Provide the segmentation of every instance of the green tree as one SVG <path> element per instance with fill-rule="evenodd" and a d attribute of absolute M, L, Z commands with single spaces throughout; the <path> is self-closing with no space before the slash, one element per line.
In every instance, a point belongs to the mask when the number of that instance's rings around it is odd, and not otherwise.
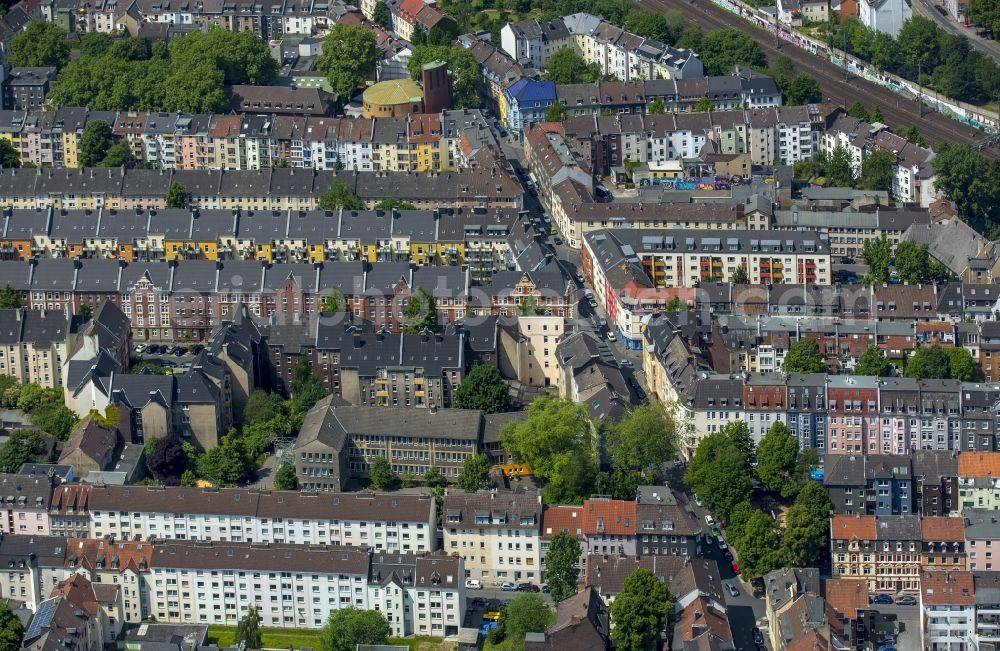
<path fill-rule="evenodd" d="M 108 149 L 104 158 L 96 164 L 100 167 L 122 167 L 129 169 L 134 168 L 136 163 L 131 148 L 125 139 L 111 145 Z"/>
<path fill-rule="evenodd" d="M 711 112 L 714 108 L 714 104 L 710 98 L 705 96 L 698 100 L 694 106 L 693 111 L 696 112 Z"/>
<path fill-rule="evenodd" d="M 545 309 L 538 302 L 536 297 L 530 295 L 522 299 L 517 308 L 518 312 L 518 316 L 539 316 L 545 314 Z"/>
<path fill-rule="evenodd" d="M 855 180 L 851 155 L 845 148 L 838 146 L 829 154 L 825 171 L 827 186 L 836 187 L 853 187 Z"/>
<path fill-rule="evenodd" d="M 877 104 L 871 114 L 871 121 L 874 123 L 884 123 L 884 117 L 879 106 Z"/>
<path fill-rule="evenodd" d="M 557 84 L 595 83 L 601 80 L 602 76 L 600 67 L 596 64 L 588 64 L 584 58 L 572 48 L 565 47 L 558 50 L 550 56 L 546 66 L 545 78 Z"/>
<path fill-rule="evenodd" d="M 752 68 L 763 69 L 767 64 L 766 57 L 757 42 L 744 32 L 736 29 L 721 29 L 710 32 L 701 39 L 699 53 L 704 66 L 706 75 L 726 75 L 731 74 L 735 66 L 739 65 Z"/>
<path fill-rule="evenodd" d="M 378 456 L 371 461 L 369 471 L 372 486 L 379 490 L 385 491 L 395 488 L 396 478 L 388 461 L 384 456 Z"/>
<path fill-rule="evenodd" d="M 861 171 L 858 181 L 859 189 L 891 192 L 894 175 L 895 155 L 892 151 L 885 149 L 878 149 L 865 156 L 862 162 Z"/>
<path fill-rule="evenodd" d="M 798 75 L 792 79 L 785 93 L 785 102 L 789 105 L 803 105 L 821 102 L 823 98 L 822 92 L 815 78 L 808 75 Z"/>
<path fill-rule="evenodd" d="M 945 348 L 949 361 L 949 378 L 967 382 L 975 381 L 979 379 L 979 370 L 975 361 L 967 349 L 961 346 L 954 346 Z"/>
<path fill-rule="evenodd" d="M 727 517 L 738 504 L 748 500 L 751 494 L 751 483 L 752 469 L 744 453 L 734 445 L 732 435 L 737 428 L 747 428 L 745 423 L 738 421 L 727 425 L 722 431 L 712 433 L 701 440 L 685 472 L 684 480 L 700 498 L 723 517 Z"/>
<path fill-rule="evenodd" d="M 527 411 L 527 418 L 521 421 L 510 421 L 503 426 L 500 437 L 504 449 L 519 461 L 531 465 L 534 475 L 547 482 L 544 491 L 546 503 L 579 503 L 587 494 L 595 473 L 591 428 L 586 406 L 563 399 L 540 396 L 533 401 Z"/>
<path fill-rule="evenodd" d="M 165 110 L 189 113 L 197 113 L 204 112 L 215 113 L 224 111 L 229 104 L 224 88 L 224 72 L 209 61 L 192 62 L 190 67 L 175 65 L 169 75 L 163 80 L 162 87 L 163 92 L 162 105 Z"/>
<path fill-rule="evenodd" d="M 219 445 L 209 450 L 197 458 L 196 466 L 198 475 L 212 482 L 215 486 L 226 487 L 244 484 L 253 479 L 255 475 L 255 468 L 250 458 L 248 450 L 233 429 L 223 437 Z"/>
<path fill-rule="evenodd" d="M 620 420 L 606 425 L 605 438 L 612 471 L 623 475 L 638 474 L 650 482 L 657 481 L 659 470 L 666 462 L 676 458 L 679 450 L 677 428 L 670 410 L 658 402 L 647 402 L 635 407 Z M 634 499 L 634 494 L 630 496 L 615 496 L 621 499 Z"/>
<path fill-rule="evenodd" d="M 326 211 L 349 210 L 363 210 L 365 206 L 346 182 L 342 181 L 335 181 L 331 186 L 324 191 L 321 196 L 319 202 L 319 208 Z"/>
<path fill-rule="evenodd" d="M 872 284 L 883 284 L 889 282 L 889 264 L 891 257 L 892 245 L 883 233 L 878 238 L 866 240 L 863 245 L 862 255 L 868 266 L 868 271 L 865 277 L 866 282 Z"/>
<path fill-rule="evenodd" d="M 278 73 L 279 64 L 271 55 L 267 42 L 249 30 L 233 31 L 211 26 L 207 31 L 195 31 L 178 38 L 171 39 L 169 43 L 169 59 L 174 69 L 196 70 L 201 65 L 208 65 L 222 72 L 223 76 L 222 84 L 237 85 L 243 84 L 258 85 L 268 85 Z"/>
<path fill-rule="evenodd" d="M 648 105 L 647 109 L 647 113 L 653 115 L 660 114 L 664 114 L 666 109 L 665 105 L 661 97 L 657 97 Z"/>
<path fill-rule="evenodd" d="M 769 489 L 778 492 L 782 497 L 789 498 L 797 492 L 798 486 L 795 480 L 795 471 L 798 452 L 798 442 L 784 423 L 776 420 L 762 438 L 760 443 L 757 447 L 756 456 L 758 463 L 756 471 L 763 485 Z"/>
<path fill-rule="evenodd" d="M 453 398 L 454 407 L 462 409 L 478 409 L 488 413 L 495 413 L 509 411 L 511 403 L 509 386 L 495 366 L 484 364 L 476 364 L 456 389 Z"/>
<path fill-rule="evenodd" d="M 404 202 L 395 198 L 390 198 L 382 201 L 375 205 L 375 210 L 390 211 L 396 210 L 400 211 L 405 210 L 415 210 L 416 206 L 412 203 Z"/>
<path fill-rule="evenodd" d="M 903 240 L 896 247 L 895 261 L 894 266 L 903 282 L 912 284 L 941 282 L 948 279 L 950 272 L 942 265 L 930 257 L 927 244 L 918 244 L 910 240 Z"/>
<path fill-rule="evenodd" d="M 308 360 L 304 358 L 298 360 L 293 368 L 292 380 L 290 386 L 292 397 L 289 403 L 290 411 L 300 416 L 305 414 L 320 400 L 327 395 L 322 383 L 313 373 Z"/>
<path fill-rule="evenodd" d="M 877 346 L 873 344 L 868 347 L 859 357 L 852 372 L 853 375 L 864 376 L 887 377 L 892 376 L 895 368 L 892 363 L 887 360 L 882 350 Z"/>
<path fill-rule="evenodd" d="M 621 592 L 611 604 L 610 613 L 613 626 L 611 636 L 616 648 L 622 651 L 653 651 L 658 648 L 658 639 L 667 622 L 667 618 L 673 610 L 673 598 L 666 583 L 658 578 L 652 571 L 645 569 L 637 569 L 626 577 Z"/>
<path fill-rule="evenodd" d="M 759 577 L 781 566 L 780 539 L 775 521 L 767 514 L 757 509 L 751 508 L 745 520 L 739 523 L 735 533 L 731 525 L 729 532 L 729 542 L 737 550 L 742 574 L 745 577 Z"/>
<path fill-rule="evenodd" d="M 9 140 L 5 139 L 0 139 L 0 168 L 20 168 L 22 165 L 20 154 L 13 146 Z"/>
<path fill-rule="evenodd" d="M 544 631 L 549 622 L 550 616 L 549 608 L 540 595 L 532 593 L 527 593 L 519 595 L 509 602 L 503 610 L 502 620 L 507 638 L 511 641 L 511 646 L 518 649 L 523 648 L 525 634 L 530 632 L 539 633 Z"/>
<path fill-rule="evenodd" d="M 787 511 L 781 543 L 781 556 L 785 565 L 793 567 L 816 567 L 821 565 L 829 549 L 828 539 L 830 514 L 832 506 L 826 491 L 819 482 L 811 481 L 803 486 L 795 502 Z"/>
<path fill-rule="evenodd" d="M 25 29 L 11 39 L 9 46 L 10 50 L 6 62 L 12 67 L 38 67 L 53 66 L 59 69 L 66 64 L 69 59 L 69 48 L 66 42 L 67 31 L 53 23 L 37 19 L 31 21 Z"/>
<path fill-rule="evenodd" d="M 1000 37 L 1000 4 L 993 0 L 969 0 L 964 12 L 965 16 L 972 24 L 989 29 L 992 33 L 994 38 Z"/>
<path fill-rule="evenodd" d="M 987 161 L 983 154 L 964 144 L 943 143 L 938 148 L 931 164 L 935 175 L 935 190 L 943 193 L 955 203 L 962 218 L 979 231 L 988 233 L 1000 219 L 1000 163 Z"/>
<path fill-rule="evenodd" d="M 676 38 L 671 25 L 665 14 L 636 10 L 628 12 L 623 26 L 626 30 L 644 37 L 653 39 L 663 43 L 672 44 Z"/>
<path fill-rule="evenodd" d="M 564 119 L 567 107 L 561 102 L 555 102 L 547 108 L 545 122 L 560 122 Z"/>
<path fill-rule="evenodd" d="M 380 26 L 387 30 L 390 29 L 391 23 L 391 18 L 386 3 L 380 0 L 375 5 L 372 14 L 372 20 L 375 24 Z"/>
<path fill-rule="evenodd" d="M 913 378 L 932 379 L 949 379 L 951 375 L 950 364 L 950 358 L 945 349 L 938 345 L 919 346 L 907 361 L 904 371 L 904 376 Z"/>
<path fill-rule="evenodd" d="M 280 464 L 275 475 L 274 486 L 275 490 L 297 490 L 298 483 L 294 465 L 288 462 Z"/>
<path fill-rule="evenodd" d="M 238 621 L 234 640 L 237 644 L 243 642 L 246 649 L 259 649 L 263 648 L 261 633 L 259 627 L 261 619 L 256 606 L 251 606 L 243 617 Z"/>
<path fill-rule="evenodd" d="M 112 143 L 112 131 L 110 125 L 102 120 L 91 120 L 86 123 L 81 136 L 78 151 L 78 159 L 80 167 L 90 167 L 95 166 L 105 158 Z"/>
<path fill-rule="evenodd" d="M 4 603 L 0 603 L 0 651 L 18 651 L 21 647 L 25 632 L 25 628 L 19 618 L 13 614 L 8 604 Z"/>
<path fill-rule="evenodd" d="M 683 300 L 679 297 L 675 296 L 669 300 L 666 306 L 666 311 L 671 312 L 686 311 L 688 308 L 688 304 Z"/>
<path fill-rule="evenodd" d="M 0 450 L 0 472 L 9 473 L 17 473 L 23 464 L 35 461 L 38 457 L 46 452 L 48 445 L 39 432 L 32 430 L 13 430 L 10 434 L 7 441 Z"/>
<path fill-rule="evenodd" d="M 425 289 L 421 286 L 410 298 L 403 310 L 404 321 L 403 332 L 410 334 L 415 334 L 427 330 L 434 332 L 440 331 L 440 327 L 435 298 Z"/>
<path fill-rule="evenodd" d="M 457 479 L 457 487 L 466 491 L 476 491 L 490 488 L 492 485 L 489 475 L 491 467 L 490 458 L 485 454 L 479 454 L 466 458 Z"/>
<path fill-rule="evenodd" d="M 897 130 L 897 134 L 915 145 L 922 147 L 928 147 L 928 143 L 915 126 L 905 126 Z"/>
<path fill-rule="evenodd" d="M 866 122 L 870 121 L 870 116 L 867 110 L 860 101 L 855 101 L 847 110 L 848 115 Z"/>
<path fill-rule="evenodd" d="M 730 280 L 732 284 L 749 284 L 749 277 L 745 266 L 741 265 L 736 267 L 731 275 Z"/>
<path fill-rule="evenodd" d="M 166 199 L 166 208 L 187 208 L 190 201 L 190 196 L 184 185 L 177 181 L 173 181 L 168 188 Z"/>
<path fill-rule="evenodd" d="M 108 52 L 114 43 L 114 38 L 110 33 L 90 32 L 80 36 L 78 46 L 78 50 L 81 56 L 87 56 L 92 57 L 101 56 Z"/>
<path fill-rule="evenodd" d="M 21 293 L 12 287 L 11 283 L 7 283 L 0 292 L 0 309 L 16 309 L 22 307 L 22 302 Z"/>
<path fill-rule="evenodd" d="M 347 307 L 346 301 L 342 293 L 339 288 L 333 287 L 322 301 L 321 312 L 329 314 L 334 314 L 339 312 L 346 311 Z"/>
<path fill-rule="evenodd" d="M 447 45 L 421 45 L 415 48 L 408 64 L 408 70 L 413 80 L 420 80 L 423 65 L 437 60 L 446 61 L 448 71 L 451 77 L 454 100 L 456 108 L 475 108 L 481 105 L 479 94 L 481 75 L 480 69 L 470 50 L 464 48 Z"/>
<path fill-rule="evenodd" d="M 545 580 L 550 589 L 553 601 L 557 603 L 569 596 L 575 594 L 580 571 L 579 564 L 581 549 L 579 541 L 569 533 L 562 531 L 555 534 L 550 541 L 545 563 Z"/>
<path fill-rule="evenodd" d="M 321 634 L 321 644 L 320 648 L 324 651 L 354 651 L 358 645 L 387 645 L 392 628 L 380 612 L 372 610 L 362 610 L 350 607 L 336 609 L 331 612 Z"/>
<path fill-rule="evenodd" d="M 268 421 L 277 416 L 286 418 L 287 414 L 283 399 L 278 395 L 261 389 L 254 389 L 249 396 L 244 406 L 242 420 L 244 425 Z"/>
<path fill-rule="evenodd" d="M 783 367 L 784 371 L 790 373 L 821 373 L 827 370 L 826 364 L 816 339 L 809 337 L 804 337 L 790 346 L 784 358 Z"/>
<path fill-rule="evenodd" d="M 380 55 L 375 35 L 370 29 L 360 25 L 337 24 L 330 31 L 324 41 L 321 54 L 316 61 L 316 68 L 326 76 L 334 93 L 341 98 L 348 99 L 361 84 L 373 74 Z"/>

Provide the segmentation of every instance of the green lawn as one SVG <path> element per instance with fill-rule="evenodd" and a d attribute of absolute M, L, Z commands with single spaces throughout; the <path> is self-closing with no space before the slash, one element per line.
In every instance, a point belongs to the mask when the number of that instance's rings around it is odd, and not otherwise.
<path fill-rule="evenodd" d="M 281 649 L 309 647 L 315 649 L 319 647 L 321 630 L 267 628 L 261 627 L 263 647 L 268 648 Z M 219 626 L 210 626 L 208 632 L 209 643 L 214 643 L 221 647 L 233 644 L 235 637 L 235 627 Z"/>
<path fill-rule="evenodd" d="M 441 638 L 425 636 L 417 636 L 410 638 L 394 638 L 390 639 L 390 644 L 399 645 L 405 645 L 409 647 L 410 651 L 447 651 L 453 649 L 456 645 L 453 643 L 446 643 Z"/>

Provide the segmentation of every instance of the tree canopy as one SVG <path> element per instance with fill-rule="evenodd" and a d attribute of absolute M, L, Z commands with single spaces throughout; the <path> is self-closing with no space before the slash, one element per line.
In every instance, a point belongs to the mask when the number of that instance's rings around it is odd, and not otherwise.
<path fill-rule="evenodd" d="M 934 379 L 975 379 L 967 376 L 974 373 L 975 364 L 970 355 L 963 347 L 950 347 L 946 348 L 939 345 L 924 345 L 918 347 L 908 359 L 904 369 L 904 376 L 913 378 Z M 955 371 L 964 377 L 957 377 L 953 376 L 952 361 L 953 354 L 955 359 Z"/>
<path fill-rule="evenodd" d="M 78 162 L 80 167 L 89 167 L 96 166 L 104 160 L 112 144 L 112 130 L 110 125 L 102 120 L 90 120 L 86 124 L 81 135 L 78 150 Z"/>
<path fill-rule="evenodd" d="M 619 421 L 606 424 L 604 437 L 611 468 L 611 488 L 609 492 L 617 499 L 634 500 L 638 485 L 656 483 L 659 479 L 659 472 L 663 464 L 675 458 L 679 449 L 677 428 L 671 412 L 658 402 L 647 402 L 633 408 Z"/>
<path fill-rule="evenodd" d="M 894 374 L 895 368 L 892 363 L 887 360 L 882 350 L 877 346 L 873 344 L 868 347 L 859 357 L 853 369 L 853 374 L 863 376 L 888 377 Z"/>
<path fill-rule="evenodd" d="M 545 78 L 557 84 L 595 83 L 601 80 L 603 75 L 599 64 L 594 63 L 588 64 L 584 58 L 572 48 L 565 47 L 558 50 L 550 56 L 546 66 Z"/>
<path fill-rule="evenodd" d="M 936 155 L 931 163 L 935 176 L 935 189 L 943 193 L 955 203 L 962 218 L 974 228 L 992 239 L 1000 232 L 1000 170 L 1000 162 L 987 160 L 983 154 L 964 144 L 943 143 L 936 150 Z"/>
<path fill-rule="evenodd" d="M 751 492 L 751 456 L 747 454 L 745 442 L 750 439 L 749 429 L 744 421 L 734 421 L 729 423 L 720 431 L 709 434 L 701 440 L 685 472 L 684 480 L 701 499 L 723 517 L 727 517 L 737 505 L 749 499 Z"/>
<path fill-rule="evenodd" d="M 20 168 L 22 164 L 19 151 L 13 146 L 9 140 L 5 139 L 0 139 L 0 168 Z"/>
<path fill-rule="evenodd" d="M 495 366 L 487 364 L 478 364 L 473 366 L 466 376 L 456 389 L 453 396 L 453 406 L 462 409 L 477 409 L 491 414 L 510 410 L 511 405 L 510 388 Z"/>
<path fill-rule="evenodd" d="M 251 606 L 243 617 L 238 621 L 235 634 L 235 643 L 244 642 L 247 649 L 259 649 L 263 648 L 261 633 L 259 627 L 261 619 L 256 606 Z"/>
<path fill-rule="evenodd" d="M 742 576 L 759 577 L 782 566 L 779 534 L 777 524 L 769 515 L 758 509 L 753 508 L 748 502 L 743 502 L 735 508 L 729 523 L 728 532 L 729 543 L 737 550 Z"/>
<path fill-rule="evenodd" d="M 177 181 L 172 181 L 168 189 L 165 201 L 167 208 L 185 208 L 189 206 L 190 196 L 184 185 Z"/>
<path fill-rule="evenodd" d="M 373 610 L 362 610 L 351 607 L 343 607 L 331 611 L 328 619 L 321 633 L 321 651 L 354 651 L 358 645 L 387 645 L 392 628 L 380 612 Z"/>
<path fill-rule="evenodd" d="M 0 293 L 0 309 L 16 309 L 22 307 L 22 302 L 21 293 L 15 289 L 13 287 L 10 283 L 6 283 Z"/>
<path fill-rule="evenodd" d="M 326 211 L 349 210 L 363 210 L 365 206 L 363 202 L 357 197 L 349 185 L 343 181 L 336 181 L 320 195 L 319 208 Z"/>
<path fill-rule="evenodd" d="M 825 372 L 827 368 L 817 340 L 811 337 L 803 337 L 790 346 L 784 358 L 783 369 L 790 373 L 820 373 Z"/>
<path fill-rule="evenodd" d="M 869 267 L 865 279 L 868 284 L 883 284 L 888 282 L 890 277 L 890 265 L 892 246 L 885 234 L 881 234 L 878 238 L 865 240 L 862 249 L 862 255 Z"/>
<path fill-rule="evenodd" d="M 188 467 L 189 458 L 178 436 L 172 435 L 163 438 L 151 440 L 152 444 L 151 449 L 148 441 L 146 445 L 146 465 L 151 474 L 164 485 L 171 486 L 179 485 L 181 476 Z"/>
<path fill-rule="evenodd" d="M 491 467 L 491 463 L 489 457 L 485 454 L 478 454 L 466 458 L 457 480 L 457 487 L 466 491 L 476 491 L 490 488 L 492 485 L 489 475 Z"/>
<path fill-rule="evenodd" d="M 396 479 L 391 466 L 387 459 L 383 456 L 377 456 L 369 463 L 369 474 L 372 486 L 378 490 L 386 491 L 395 487 Z"/>
<path fill-rule="evenodd" d="M 9 473 L 17 473 L 23 464 L 35 461 L 48 449 L 48 445 L 39 432 L 32 430 L 14 430 L 9 433 L 8 439 L 0 450 L 0 472 Z"/>
<path fill-rule="evenodd" d="M 21 647 L 25 631 L 24 626 L 18 617 L 11 611 L 10 606 L 6 603 L 0 603 L 0 651 L 18 651 Z"/>
<path fill-rule="evenodd" d="M 658 578 L 652 571 L 645 569 L 637 569 L 627 576 L 620 593 L 611 604 L 610 610 L 612 625 L 611 636 L 616 648 L 622 651 L 651 651 L 658 648 L 657 641 L 669 615 L 674 610 L 673 598 L 666 583 Z"/>
<path fill-rule="evenodd" d="M 507 603 L 503 610 L 502 620 L 505 631 L 506 637 L 514 643 L 515 648 L 523 648 L 525 634 L 531 632 L 543 632 L 550 621 L 550 612 L 548 606 L 539 594 L 525 593 L 519 595 Z"/>
<path fill-rule="evenodd" d="M 316 68 L 325 75 L 334 93 L 341 98 L 350 98 L 354 92 L 364 81 L 372 76 L 380 56 L 374 31 L 362 25 L 335 24 L 324 40 L 321 54 L 316 61 Z"/>
<path fill-rule="evenodd" d="M 294 465 L 288 462 L 284 462 L 278 468 L 274 480 L 274 488 L 277 490 L 297 490 L 298 483 Z"/>
<path fill-rule="evenodd" d="M 832 505 L 825 489 L 819 482 L 809 481 L 803 487 L 795 501 L 786 514 L 784 530 L 782 534 L 782 556 L 785 564 L 795 567 L 815 567 L 820 566 L 828 550 L 829 522 Z"/>
<path fill-rule="evenodd" d="M 756 470 L 761 483 L 770 490 L 777 492 L 784 497 L 790 497 L 798 491 L 798 486 L 795 475 L 796 463 L 798 455 L 798 442 L 789 429 L 782 421 L 776 421 L 771 426 L 757 447 L 756 454 L 758 465 Z"/>
<path fill-rule="evenodd" d="M 535 476 L 545 480 L 545 498 L 547 503 L 580 503 L 586 497 L 594 475 L 595 467 L 590 423 L 586 406 L 567 400 L 542 396 L 535 399 L 528 408 L 526 420 L 506 422 L 501 431 L 501 439 L 504 449 L 520 461 L 531 465 Z"/>
<path fill-rule="evenodd" d="M 720 29 L 709 32 L 701 40 L 700 47 L 698 51 L 703 63 L 706 75 L 730 75 L 736 65 L 761 69 L 767 66 L 766 57 L 757 42 L 744 32 L 736 29 Z"/>
<path fill-rule="evenodd" d="M 857 184 L 860 189 L 875 191 L 883 191 L 891 193 L 893 180 L 895 176 L 894 171 L 896 160 L 895 154 L 887 149 L 878 149 L 867 154 L 862 161 L 861 172 Z"/>
<path fill-rule="evenodd" d="M 61 69 L 69 59 L 69 48 L 66 41 L 67 31 L 54 23 L 39 19 L 31 21 L 21 32 L 12 38 L 9 45 L 10 49 L 6 62 L 12 67 L 43 67 L 52 66 Z"/>
<path fill-rule="evenodd" d="M 403 310 L 404 323 L 403 332 L 410 334 L 416 334 L 424 331 L 439 332 L 440 326 L 435 298 L 423 287 L 418 287 L 416 292 L 412 294 Z"/>
<path fill-rule="evenodd" d="M 911 240 L 902 240 L 896 247 L 895 262 L 894 266 L 902 282 L 911 284 L 943 282 L 950 277 L 950 272 L 942 265 L 930 257 L 927 244 L 918 244 Z"/>
<path fill-rule="evenodd" d="M 581 553 L 581 547 L 579 541 L 569 533 L 561 531 L 553 536 L 549 543 L 549 548 L 546 555 L 545 574 L 545 580 L 550 589 L 553 601 L 557 603 L 563 599 L 576 593 L 576 588 L 580 573 L 579 561 Z"/>

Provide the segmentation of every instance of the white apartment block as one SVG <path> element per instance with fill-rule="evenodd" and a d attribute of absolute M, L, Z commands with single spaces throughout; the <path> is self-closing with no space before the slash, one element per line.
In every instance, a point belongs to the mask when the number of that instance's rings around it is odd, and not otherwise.
<path fill-rule="evenodd" d="M 444 505 L 444 551 L 449 554 L 456 554 L 464 560 L 465 578 L 480 580 L 485 585 L 496 585 L 503 582 L 525 582 L 537 584 L 541 582 L 540 549 L 541 495 L 521 495 L 497 493 L 462 493 L 445 496 Z"/>
<path fill-rule="evenodd" d="M 921 648 L 931 651 L 951 651 L 957 649 L 978 649 L 976 634 L 976 613 L 973 576 L 971 572 L 957 571 L 926 572 L 921 576 L 920 589 L 920 602 L 923 627 Z"/>
<path fill-rule="evenodd" d="M 365 546 L 377 551 L 400 553 L 423 553 L 436 550 L 435 506 L 432 497 L 421 495 L 359 493 L 339 494 L 280 491 L 267 492 L 242 489 L 205 489 L 176 487 L 93 486 L 89 497 L 90 535 L 95 538 L 109 537 L 119 540 L 176 540 L 321 545 Z"/>

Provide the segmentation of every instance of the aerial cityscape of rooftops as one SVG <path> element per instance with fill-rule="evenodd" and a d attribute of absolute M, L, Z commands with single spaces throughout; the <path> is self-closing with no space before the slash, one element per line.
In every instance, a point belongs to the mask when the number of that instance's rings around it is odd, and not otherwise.
<path fill-rule="evenodd" d="M 1000 4 L 1000 0 L 218 0 L 6 0 L 0 17 L 0 651 L 1000 651 L 1000 435 Z"/>

